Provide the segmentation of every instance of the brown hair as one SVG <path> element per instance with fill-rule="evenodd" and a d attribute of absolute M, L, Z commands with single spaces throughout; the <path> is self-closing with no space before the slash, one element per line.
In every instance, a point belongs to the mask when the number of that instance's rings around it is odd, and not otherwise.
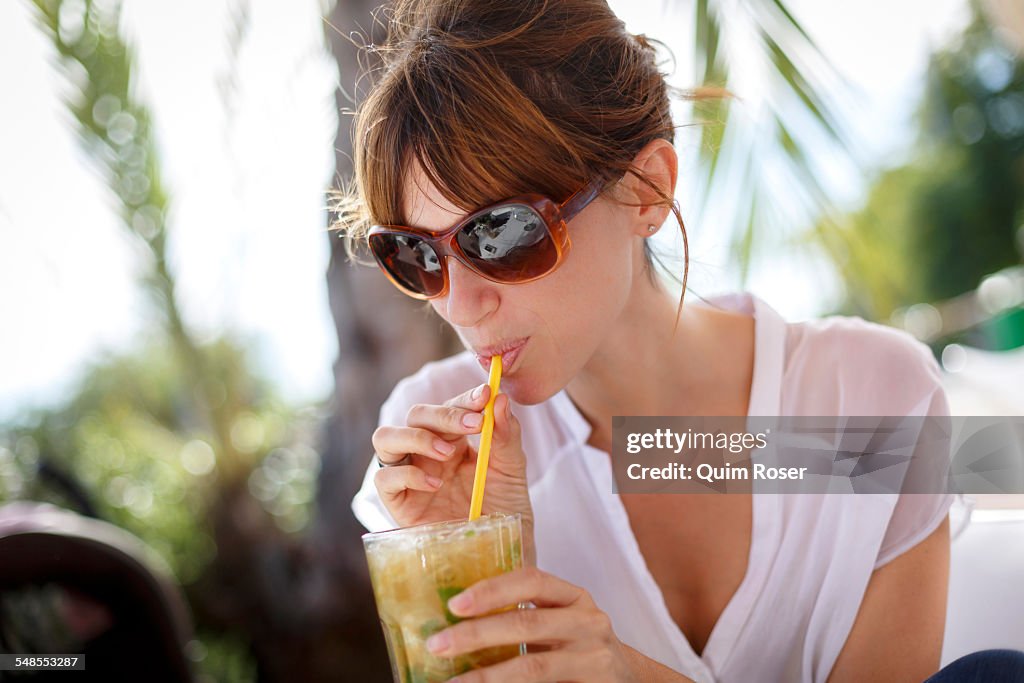
<path fill-rule="evenodd" d="M 369 47 L 383 59 L 378 78 L 356 113 L 353 141 L 355 176 L 335 208 L 350 257 L 356 258 L 371 224 L 406 224 L 402 211 L 404 177 L 414 159 L 447 200 L 466 211 L 519 194 L 536 191 L 561 201 L 595 177 L 613 181 L 630 172 L 658 196 L 657 205 L 670 207 L 681 227 L 684 243 L 683 296 L 690 262 L 685 225 L 674 199 L 630 163 L 652 139 L 674 140 L 668 85 L 658 67 L 653 40 L 629 33 L 603 0 L 399 0 L 389 12 L 388 37 L 384 47 Z M 679 91 L 685 99 L 704 99 L 705 91 Z M 650 267 L 654 256 L 645 240 L 645 256 Z"/>

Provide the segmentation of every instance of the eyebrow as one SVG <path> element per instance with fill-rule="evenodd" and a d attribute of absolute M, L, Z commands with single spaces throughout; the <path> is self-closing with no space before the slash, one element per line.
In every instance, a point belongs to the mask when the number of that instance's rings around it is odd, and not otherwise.
<path fill-rule="evenodd" d="M 426 226 L 410 222 L 404 223 L 405 227 L 414 228 L 420 230 L 424 230 L 435 233 L 441 233 L 449 229 L 469 216 L 476 211 L 476 209 L 458 214 L 454 213 L 434 202 L 430 203 L 444 213 L 452 217 L 443 224 L 433 224 Z M 408 219 L 408 212 L 403 210 L 403 215 Z"/>

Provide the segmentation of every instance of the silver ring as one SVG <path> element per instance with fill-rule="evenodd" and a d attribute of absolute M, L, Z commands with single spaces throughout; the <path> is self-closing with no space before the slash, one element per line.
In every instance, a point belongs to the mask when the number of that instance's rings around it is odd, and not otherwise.
<path fill-rule="evenodd" d="M 379 468 L 401 466 L 406 465 L 410 463 L 412 459 L 412 454 L 406 454 L 401 460 L 394 462 L 390 463 L 384 462 L 379 458 L 379 455 L 375 455 L 376 460 Z"/>

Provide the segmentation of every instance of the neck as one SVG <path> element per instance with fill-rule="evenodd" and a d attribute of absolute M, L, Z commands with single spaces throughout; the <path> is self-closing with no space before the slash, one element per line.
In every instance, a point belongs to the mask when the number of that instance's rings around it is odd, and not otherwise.
<path fill-rule="evenodd" d="M 616 415 L 649 415 L 682 414 L 689 398 L 701 395 L 701 387 L 715 377 L 709 366 L 708 324 L 702 306 L 685 305 L 676 327 L 677 301 L 660 285 L 652 284 L 645 276 L 633 289 L 634 293 L 619 319 L 614 321 L 607 337 L 583 369 L 567 386 L 567 393 L 593 427 L 595 441 L 610 440 L 611 418 Z"/>

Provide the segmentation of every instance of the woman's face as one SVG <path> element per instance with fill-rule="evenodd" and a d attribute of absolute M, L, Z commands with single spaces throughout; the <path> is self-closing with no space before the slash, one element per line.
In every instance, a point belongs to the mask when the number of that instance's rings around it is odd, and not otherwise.
<path fill-rule="evenodd" d="M 571 246 L 565 261 L 554 272 L 532 283 L 505 286 L 482 278 L 453 257 L 447 260 L 449 287 L 447 295 L 430 300 L 435 311 L 450 324 L 486 370 L 492 350 L 503 353 L 502 389 L 520 404 L 534 404 L 546 400 L 566 386 L 582 370 L 618 322 L 627 305 L 637 272 L 643 261 L 641 240 L 629 229 L 623 207 L 603 197 L 596 200 L 568 223 Z M 468 215 L 447 201 L 416 165 L 406 179 L 404 212 L 413 226 L 440 232 Z"/>

